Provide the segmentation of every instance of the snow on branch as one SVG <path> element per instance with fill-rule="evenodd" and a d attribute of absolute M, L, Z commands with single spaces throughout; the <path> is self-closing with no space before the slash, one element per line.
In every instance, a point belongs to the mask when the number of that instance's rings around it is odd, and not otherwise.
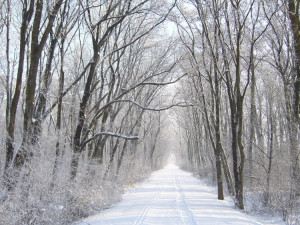
<path fill-rule="evenodd" d="M 171 84 L 175 84 L 176 83 L 183 78 L 188 75 L 189 75 L 189 72 L 187 72 L 185 73 L 176 79 L 171 81 L 165 82 L 148 82 L 146 81 L 150 78 L 148 76 L 145 80 L 138 84 L 132 87 L 135 88 L 136 88 L 140 86 L 150 85 L 157 86 L 163 86 Z M 174 66 L 175 65 L 172 65 L 172 69 Z"/>
<path fill-rule="evenodd" d="M 94 140 L 100 136 L 105 135 L 121 138 L 128 140 L 135 140 L 139 139 L 139 136 L 128 136 L 121 134 L 110 132 L 101 132 L 99 133 L 98 133 L 91 138 L 87 140 L 82 143 L 81 148 L 83 148 L 88 142 L 89 144 L 89 142 Z"/>
<path fill-rule="evenodd" d="M 143 106 L 137 102 L 132 100 L 126 99 L 118 99 L 120 100 L 115 100 L 112 102 L 128 102 L 133 104 L 137 106 L 142 109 L 152 111 L 162 111 L 167 110 L 174 107 L 190 107 L 194 105 L 188 104 L 189 105 L 180 103 L 170 105 L 162 108 L 151 108 Z"/>
<path fill-rule="evenodd" d="M 135 140 L 140 138 L 137 136 L 128 136 L 121 134 L 110 132 L 101 132 L 97 134 L 95 134 L 99 136 L 102 135 L 107 135 L 111 136 L 118 137 L 125 139 L 128 139 Z"/>

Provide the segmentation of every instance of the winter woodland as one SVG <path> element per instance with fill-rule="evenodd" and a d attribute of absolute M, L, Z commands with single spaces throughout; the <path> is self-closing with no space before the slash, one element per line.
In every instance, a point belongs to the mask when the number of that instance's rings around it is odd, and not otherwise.
<path fill-rule="evenodd" d="M 1 112 L 0 149 L 0 224 L 68 224 L 106 208 L 120 199 L 123 190 L 145 179 L 154 171 L 164 167 L 171 152 L 176 155 L 178 165 L 217 186 L 218 199 L 223 200 L 225 196 L 230 196 L 238 209 L 261 213 L 278 214 L 289 224 L 299 224 L 300 204 L 300 29 L 299 0 L 83 0 L 0 0 L 0 108 Z"/>

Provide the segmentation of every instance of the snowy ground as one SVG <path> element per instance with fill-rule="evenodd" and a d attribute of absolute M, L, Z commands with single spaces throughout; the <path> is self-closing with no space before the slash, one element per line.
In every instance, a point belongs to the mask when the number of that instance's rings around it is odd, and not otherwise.
<path fill-rule="evenodd" d="M 228 224 L 232 224 L 236 225 L 241 224 L 249 225 L 266 224 L 285 224 L 279 219 L 268 218 L 268 220 L 257 217 L 252 217 L 234 209 L 232 201 L 227 200 L 223 201 L 217 200 L 216 192 L 213 188 L 209 187 L 188 173 L 181 170 L 176 166 L 171 164 L 163 169 L 153 173 L 149 179 L 135 188 L 125 194 L 122 201 L 114 207 L 104 211 L 96 215 L 89 217 L 77 224 L 83 225 L 126 224 L 130 225 L 147 224 L 163 225 L 188 224 L 211 224 L 215 225 Z"/>

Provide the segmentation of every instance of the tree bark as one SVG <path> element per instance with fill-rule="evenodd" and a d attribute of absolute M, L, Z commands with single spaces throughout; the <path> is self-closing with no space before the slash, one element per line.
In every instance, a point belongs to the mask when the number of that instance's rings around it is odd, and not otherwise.
<path fill-rule="evenodd" d="M 293 182 L 295 186 L 293 188 L 296 195 L 300 195 L 300 157 L 299 148 L 298 144 L 293 144 L 298 142 L 295 140 L 299 133 L 300 119 L 300 18 L 299 16 L 300 0 L 288 0 L 288 16 L 290 20 L 293 36 L 293 43 L 294 47 L 295 57 L 294 61 L 295 65 L 294 71 L 296 75 L 294 83 L 293 104 L 293 112 L 290 123 L 290 132 L 295 136 L 290 137 L 291 145 L 291 156 L 292 172 L 291 170 Z M 298 126 L 295 124 L 298 123 Z"/>
<path fill-rule="evenodd" d="M 26 37 L 29 23 L 31 20 L 33 13 L 34 4 L 34 0 L 31 0 L 30 3 L 29 7 L 27 10 L 28 5 L 24 3 L 23 7 L 22 16 L 22 22 L 20 32 L 20 47 L 19 52 L 18 67 L 16 83 L 15 90 L 10 107 L 9 123 L 7 131 L 6 148 L 6 159 L 5 168 L 7 169 L 10 165 L 12 162 L 14 154 L 14 141 L 15 123 L 17 111 L 18 104 L 20 96 L 22 85 L 23 72 L 24 68 L 24 63 L 26 44 Z"/>
<path fill-rule="evenodd" d="M 294 45 L 295 57 L 295 68 L 296 78 L 294 84 L 294 99 L 293 106 L 294 116 L 300 125 L 300 117 L 299 119 L 300 111 L 300 30 L 300 22 L 299 13 L 300 1 L 298 0 L 288 0 L 288 14 L 290 21 L 294 40 L 293 45 Z"/>
<path fill-rule="evenodd" d="M 264 195 L 264 205 L 267 206 L 269 205 L 270 201 L 270 187 L 272 167 L 273 160 L 274 142 L 274 133 L 276 128 L 275 127 L 273 116 L 272 107 L 273 109 L 273 105 L 270 101 L 269 106 L 269 122 L 268 126 L 269 126 L 268 130 L 269 146 L 268 161 L 267 176 L 266 185 L 266 189 Z"/>
<path fill-rule="evenodd" d="M 34 123 L 33 119 L 34 105 L 35 100 L 37 72 L 38 70 L 39 62 L 42 52 L 52 28 L 55 18 L 62 4 L 63 0 L 57 0 L 53 9 L 52 12 L 49 12 L 49 19 L 46 27 L 43 33 L 40 41 L 39 42 L 40 26 L 42 16 L 43 6 L 43 0 L 37 0 L 34 19 L 33 23 L 31 39 L 31 46 L 30 65 L 26 84 L 25 101 L 25 107 L 23 125 L 23 140 L 22 149 L 17 153 L 15 163 L 16 166 L 22 166 L 32 153 L 29 152 L 28 145 L 33 144 L 37 141 L 32 136 Z"/>
<path fill-rule="evenodd" d="M 43 116 L 45 112 L 46 106 L 46 96 L 49 88 L 51 76 L 51 70 L 54 53 L 57 42 L 57 37 L 52 37 L 50 43 L 50 47 L 48 55 L 48 57 L 45 70 L 43 74 L 42 79 L 41 89 L 38 96 L 37 103 L 36 107 L 35 108 L 33 117 L 34 117 L 34 124 L 32 136 L 33 136 L 33 140 L 37 141 L 42 129 L 41 126 Z"/>

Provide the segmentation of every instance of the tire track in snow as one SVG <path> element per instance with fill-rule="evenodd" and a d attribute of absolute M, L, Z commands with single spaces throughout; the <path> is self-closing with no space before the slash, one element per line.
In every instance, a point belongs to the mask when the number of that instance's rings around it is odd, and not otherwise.
<path fill-rule="evenodd" d="M 167 167 L 152 174 L 150 178 L 142 184 L 131 190 L 119 204 L 100 213 L 87 218 L 79 223 L 83 225 L 89 224 L 98 225 L 110 224 L 121 225 L 168 225 L 225 224 L 240 225 L 245 224 L 250 225 L 273 224 L 284 225 L 284 223 L 276 222 L 271 218 L 269 222 L 263 223 L 256 221 L 256 219 L 241 212 L 233 209 L 233 204 L 229 201 L 223 201 L 217 200 L 217 196 L 212 189 L 193 177 L 190 173 L 182 171 L 176 165 L 168 165 Z"/>
<path fill-rule="evenodd" d="M 175 173 L 175 179 L 174 177 L 176 189 L 176 201 L 178 214 L 180 215 L 180 218 L 183 224 L 194 225 L 196 225 L 197 224 L 194 217 L 193 213 L 190 210 L 185 200 L 185 196 L 182 189 L 179 178 L 177 173 Z"/>
<path fill-rule="evenodd" d="M 159 198 L 162 188 L 160 185 L 159 191 L 156 194 L 143 209 L 136 219 L 134 223 L 134 225 L 139 225 L 143 224 L 143 223 L 146 218 L 147 213 L 155 201 Z"/>

